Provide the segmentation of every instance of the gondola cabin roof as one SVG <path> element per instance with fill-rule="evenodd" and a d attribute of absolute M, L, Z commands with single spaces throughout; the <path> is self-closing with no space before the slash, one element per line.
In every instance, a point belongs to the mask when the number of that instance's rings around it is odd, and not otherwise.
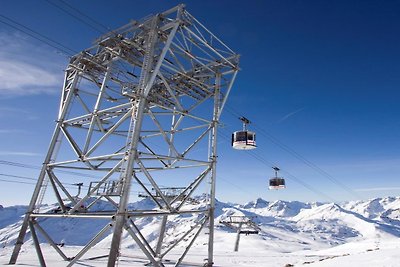
<path fill-rule="evenodd" d="M 248 150 L 255 149 L 256 147 L 256 136 L 254 132 L 248 131 L 237 131 L 232 134 L 232 146 L 234 149 L 243 150 Z"/>

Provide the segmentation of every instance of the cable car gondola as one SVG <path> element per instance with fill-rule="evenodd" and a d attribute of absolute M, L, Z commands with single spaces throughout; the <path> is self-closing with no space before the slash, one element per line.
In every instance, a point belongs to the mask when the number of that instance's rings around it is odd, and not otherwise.
<path fill-rule="evenodd" d="M 277 190 L 286 188 L 285 183 L 285 182 L 284 178 L 280 177 L 278 177 L 278 171 L 281 170 L 277 167 L 273 167 L 273 168 L 275 172 L 275 177 L 272 177 L 269 181 L 269 188 L 270 190 L 274 189 Z"/>
<path fill-rule="evenodd" d="M 255 149 L 256 147 L 256 137 L 255 132 L 252 132 L 247 130 L 247 126 L 250 122 L 247 118 L 243 117 L 238 118 L 243 122 L 243 130 L 241 131 L 237 131 L 232 134 L 232 147 L 235 149 L 242 150 L 246 150 Z"/>

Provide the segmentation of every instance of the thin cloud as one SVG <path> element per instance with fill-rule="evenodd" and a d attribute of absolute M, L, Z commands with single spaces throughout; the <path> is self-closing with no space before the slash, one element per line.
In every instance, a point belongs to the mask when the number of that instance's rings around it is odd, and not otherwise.
<path fill-rule="evenodd" d="M 278 123 L 280 123 L 286 120 L 292 116 L 302 111 L 303 110 L 305 109 L 303 108 L 301 108 L 288 114 L 284 116 L 279 120 L 278 119 Z"/>
<path fill-rule="evenodd" d="M 21 133 L 26 133 L 26 131 L 15 129 L 0 129 L 0 134 L 6 134 Z"/>
<path fill-rule="evenodd" d="M 2 48 L 0 51 L 0 95 L 5 96 L 13 96 L 24 95 L 58 93 L 62 80 L 63 75 L 61 65 L 62 60 L 60 56 L 56 56 L 50 48 L 36 44 L 17 33 L 12 33 L 0 32 L 0 45 Z"/>
<path fill-rule="evenodd" d="M 0 118 L 9 117 L 7 118 L 13 117 L 24 116 L 25 119 L 31 120 L 35 120 L 39 119 L 39 116 L 37 116 L 30 110 L 26 110 L 21 108 L 17 108 L 9 107 L 3 106 L 5 107 L 0 107 Z M 6 131 L 8 130 L 3 130 Z M 0 93 L 1 95 L 1 91 Z"/>
<path fill-rule="evenodd" d="M 16 152 L 4 151 L 0 151 L 0 156 L 29 156 L 27 157 L 36 156 L 40 156 L 42 155 L 38 153 L 28 152 Z"/>
<path fill-rule="evenodd" d="M 58 82 L 57 76 L 32 64 L 20 62 L 10 59 L 9 60 L 0 57 L 0 93 L 8 93 L 21 95 L 22 94 L 30 94 L 51 93 L 54 89 L 51 87 L 56 85 Z"/>
<path fill-rule="evenodd" d="M 364 188 L 354 189 L 354 191 L 361 192 L 367 192 L 384 191 L 393 191 L 400 190 L 400 187 L 379 187 L 375 188 Z"/>

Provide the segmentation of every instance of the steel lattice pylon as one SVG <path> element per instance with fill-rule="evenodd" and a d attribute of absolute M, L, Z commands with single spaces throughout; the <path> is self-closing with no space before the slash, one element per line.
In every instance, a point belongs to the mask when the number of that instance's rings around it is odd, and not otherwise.
<path fill-rule="evenodd" d="M 15 264 L 26 234 L 29 228 L 41 265 L 46 266 L 38 237 L 45 239 L 70 266 L 75 263 L 110 231 L 113 233 L 108 257 L 108 266 L 114 266 L 118 258 L 123 231 L 131 237 L 153 266 L 164 266 L 163 260 L 171 250 L 180 247 L 183 251 L 175 262 L 176 266 L 180 264 L 203 229 L 209 227 L 207 267 L 213 265 L 214 212 L 217 154 L 217 130 L 220 116 L 238 71 L 239 56 L 230 49 L 184 9 L 184 5 L 180 5 L 165 12 L 130 23 L 99 38 L 92 47 L 72 57 L 66 70 L 59 111 L 53 136 L 28 209 L 9 264 Z M 73 257 L 67 257 L 51 235 L 42 226 L 42 220 L 59 220 L 66 219 L 104 219 L 105 226 Z M 172 242 L 165 242 L 169 217 L 184 214 L 196 214 L 197 218 L 188 229 Z M 159 229 L 155 240 L 148 240 L 135 223 L 136 218 L 159 218 Z M 142 190 L 158 207 L 150 210 L 140 210 L 127 205 L 134 190 Z M 58 210 L 51 212 L 39 210 L 42 200 L 50 195 L 60 204 Z M 198 192 L 205 192 L 208 200 L 204 205 L 194 205 L 191 201 Z M 75 196 L 76 189 L 69 186 L 81 182 L 88 188 L 87 193 L 80 197 Z M 100 200 L 109 203 L 112 208 L 100 211 L 92 209 Z M 167 195 L 162 185 L 181 188 L 175 196 Z"/>

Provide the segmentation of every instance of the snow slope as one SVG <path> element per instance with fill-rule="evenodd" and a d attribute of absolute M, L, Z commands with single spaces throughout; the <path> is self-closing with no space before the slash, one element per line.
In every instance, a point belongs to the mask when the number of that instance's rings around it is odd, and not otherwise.
<path fill-rule="evenodd" d="M 316 266 L 400 266 L 400 261 L 397 255 L 400 244 L 400 197 L 388 197 L 362 201 L 354 201 L 341 204 L 329 203 L 304 203 L 296 201 L 277 201 L 269 202 L 259 198 L 244 205 L 229 204 L 217 201 L 216 207 L 215 251 L 215 261 L 218 266 L 283 266 L 290 264 L 297 266 L 307 265 Z M 57 237 L 56 242 L 67 244 L 63 249 L 72 253 L 88 242 L 107 222 L 102 220 L 62 219 L 56 221 L 52 218 L 51 223 L 45 221 L 40 224 L 46 228 L 51 236 Z M 0 264 L 6 264 L 19 229 L 26 205 L 0 208 L 0 247 L 3 248 L 0 254 Z M 222 222 L 228 220 L 232 216 L 250 216 L 258 228 L 259 233 L 254 235 L 241 235 L 239 252 L 233 252 L 237 232 Z M 165 242 L 179 239 L 179 233 L 186 229 L 197 219 L 196 215 L 172 215 L 167 227 Z M 142 234 L 149 240 L 152 247 L 156 245 L 155 239 L 161 218 L 139 218 L 134 222 L 141 230 Z M 125 234 L 121 245 L 130 252 L 119 265 L 127 264 L 131 266 L 143 266 L 138 259 L 143 257 L 132 238 Z M 187 260 L 201 263 L 207 255 L 207 231 L 202 231 L 188 255 Z M 38 266 L 33 246 L 28 234 L 28 240 L 23 247 L 19 262 L 33 266 Z M 106 254 L 111 241 L 111 231 L 89 253 Z M 66 266 L 64 262 L 51 253 L 51 248 L 44 247 L 46 258 L 52 262 L 52 266 Z M 129 205 L 146 209 L 154 209 L 154 204 L 147 199 Z M 104 266 L 105 260 L 99 259 L 95 261 L 83 261 L 90 266 Z M 108 210 L 107 202 L 98 202 L 95 210 Z M 51 211 L 56 206 L 48 205 L 45 209 Z M 201 198 L 198 205 L 205 205 Z M 134 255 L 137 263 L 132 264 Z M 177 247 L 178 252 L 184 247 Z"/>

